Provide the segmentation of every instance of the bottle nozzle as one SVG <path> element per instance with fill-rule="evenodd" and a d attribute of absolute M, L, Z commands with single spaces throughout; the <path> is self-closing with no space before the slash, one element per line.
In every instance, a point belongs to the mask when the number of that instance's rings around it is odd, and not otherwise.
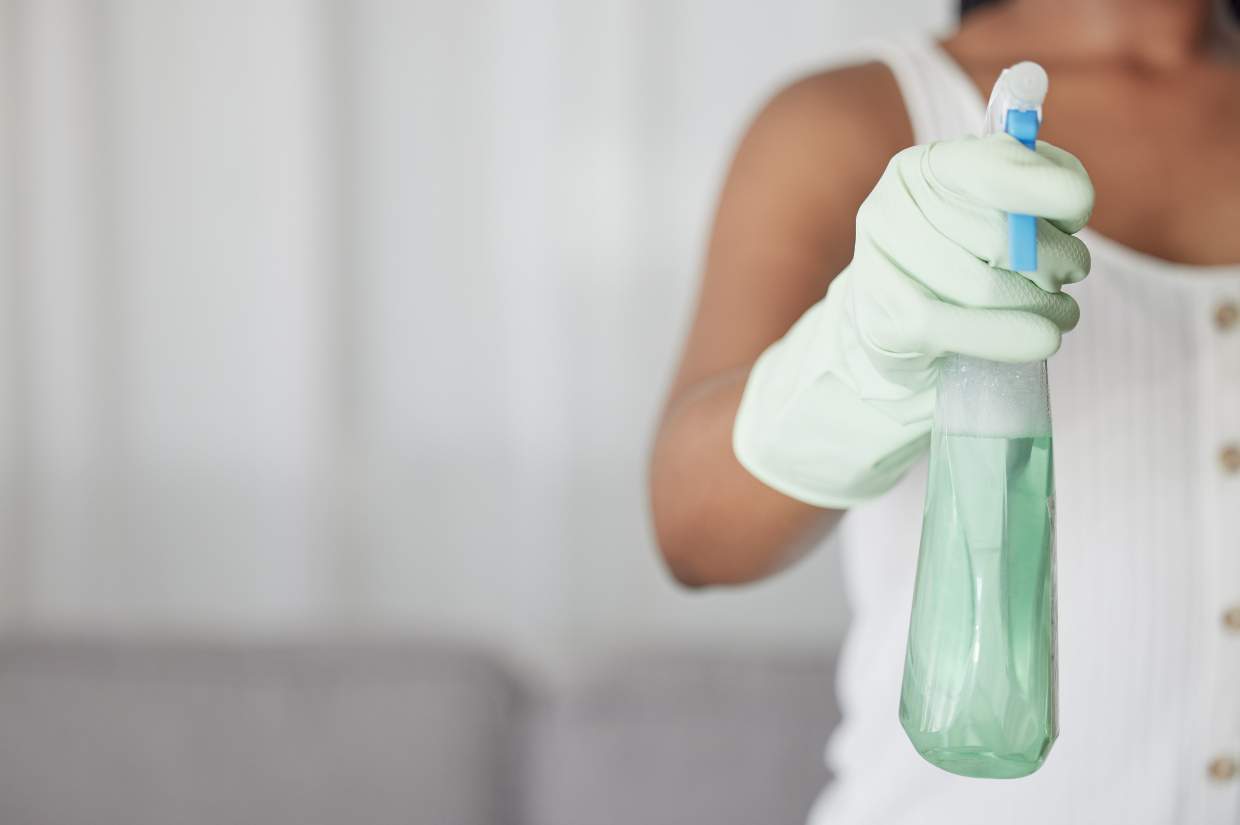
<path fill-rule="evenodd" d="M 1021 61 L 1003 72 L 1003 80 L 1014 107 L 1035 109 L 1041 106 L 1047 94 L 1049 82 L 1047 73 L 1040 65 L 1031 61 Z"/>
<path fill-rule="evenodd" d="M 1002 71 L 993 88 L 987 109 L 983 134 L 1006 132 L 1021 142 L 1027 149 L 1034 150 L 1042 113 L 1042 107 L 1049 86 L 1047 72 L 1039 65 L 1031 61 L 1022 61 Z M 1009 214 L 1010 267 L 1016 271 L 1033 272 L 1037 269 L 1036 222 L 1031 215 Z"/>

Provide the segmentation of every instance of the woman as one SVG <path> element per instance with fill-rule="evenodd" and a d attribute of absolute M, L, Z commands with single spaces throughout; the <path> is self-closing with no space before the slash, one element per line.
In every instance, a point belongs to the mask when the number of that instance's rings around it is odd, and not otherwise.
<path fill-rule="evenodd" d="M 835 778 L 813 815 L 820 823 L 1236 823 L 1240 819 L 1240 265 L 1240 71 L 1234 61 L 1234 12 L 1201 0 L 1005 0 L 973 11 L 944 43 L 909 38 L 876 46 L 874 60 L 803 79 L 778 93 L 756 118 L 740 146 L 721 195 L 696 315 L 653 450 L 651 497 L 659 543 L 671 572 L 688 587 L 758 580 L 792 563 L 834 529 L 839 535 L 854 620 L 841 663 L 839 691 L 845 720 L 827 748 Z M 1044 767 L 1026 780 L 986 781 L 954 777 L 923 762 L 903 736 L 896 713 L 918 540 L 934 379 L 941 355 L 952 350 L 1011 362 L 1049 357 L 1055 422 L 1059 585 L 1060 736 Z M 1002 136 L 978 140 L 985 96 L 1001 68 L 1026 59 L 1042 63 L 1052 80 L 1036 156 Z M 1000 217 L 1007 210 L 1039 215 L 1039 271 L 1026 277 L 1005 269 Z"/>

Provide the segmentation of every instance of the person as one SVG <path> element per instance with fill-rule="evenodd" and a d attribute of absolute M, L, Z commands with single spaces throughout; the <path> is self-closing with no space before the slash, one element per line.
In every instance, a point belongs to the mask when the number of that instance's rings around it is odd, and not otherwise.
<path fill-rule="evenodd" d="M 1240 822 L 1240 297 L 1240 87 L 1235 10 L 1203 0 L 1000 0 L 970 12 L 946 40 L 898 36 L 873 45 L 871 59 L 793 82 L 764 105 L 739 145 L 719 200 L 694 319 L 651 452 L 650 497 L 657 539 L 668 570 L 687 587 L 738 585 L 780 572 L 833 534 L 841 551 L 852 620 L 839 665 L 837 689 L 844 719 L 826 749 L 833 777 L 812 815 L 814 823 L 1097 823 L 1209 825 Z M 977 780 L 948 774 L 923 761 L 903 735 L 896 714 L 920 529 L 935 375 L 944 354 L 957 351 L 1002 361 L 1050 359 L 1058 523 L 1060 735 L 1043 768 L 1023 780 Z M 1044 65 L 1051 83 L 1036 154 L 1003 135 L 980 138 L 986 94 L 1002 69 L 1023 59 Z M 1022 276 L 1005 268 L 1002 213 L 1038 214 L 1039 271 Z"/>

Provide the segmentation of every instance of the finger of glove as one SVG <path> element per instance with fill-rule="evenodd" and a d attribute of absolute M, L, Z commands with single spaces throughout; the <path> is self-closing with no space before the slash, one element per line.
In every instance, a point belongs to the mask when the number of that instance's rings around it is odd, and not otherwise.
<path fill-rule="evenodd" d="M 926 184 L 919 187 L 913 181 L 909 188 L 926 220 L 941 234 L 954 241 L 975 257 L 993 267 L 1012 271 L 1010 231 L 1006 215 L 1001 212 L 962 200 Z M 1064 285 L 1081 282 L 1090 272 L 1091 259 L 1088 247 L 1078 238 L 1062 230 L 1052 222 L 1038 217 L 1036 221 L 1037 243 L 1037 267 L 1035 271 L 1023 271 L 1019 274 L 1047 292 L 1058 292 Z"/>
<path fill-rule="evenodd" d="M 1081 314 L 1077 303 L 1067 293 L 1047 293 L 1017 274 L 988 268 L 974 260 L 973 265 L 987 269 L 997 296 L 994 304 L 966 306 L 947 301 L 889 262 L 866 265 L 866 276 L 853 283 L 853 310 L 859 333 L 872 348 L 886 354 L 925 354 L 936 356 L 945 352 L 961 352 L 1004 360 L 1035 360 L 1023 357 L 1030 352 L 1055 352 L 1060 334 L 1075 328 Z M 999 313 L 999 317 L 1017 319 L 1012 329 L 993 324 L 979 327 L 967 323 L 973 318 L 990 318 L 986 313 Z M 1036 335 L 1032 343 L 1021 343 L 1021 336 Z M 954 328 L 957 323 L 964 324 L 958 331 Z M 960 312 L 979 312 L 976 316 Z M 1039 318 L 1038 324 L 1027 319 Z"/>
<path fill-rule="evenodd" d="M 1019 362 L 1041 360 L 1057 351 L 1061 337 L 1060 328 L 1053 321 L 1035 313 L 1019 310 L 973 308 L 962 307 L 939 300 L 922 285 L 892 267 L 885 271 L 887 283 L 878 285 L 873 277 L 856 281 L 853 309 L 858 332 L 865 344 L 882 356 L 905 354 L 936 356 L 951 352 L 1002 361 Z"/>
<path fill-rule="evenodd" d="M 1092 183 L 1087 171 L 1079 159 L 1069 152 L 1048 142 L 1039 140 L 1035 145 L 1035 152 L 1058 166 L 1072 171 L 1083 179 L 1088 185 L 1088 208 L 1074 220 L 1066 219 L 1059 219 L 1054 222 L 1058 228 L 1067 233 L 1074 234 L 1080 231 L 1087 223 L 1092 212 L 1095 194 Z"/>
<path fill-rule="evenodd" d="M 1092 184 L 1082 165 L 1070 153 L 1039 141 L 1037 151 L 1030 151 L 1009 135 L 999 134 L 978 138 L 967 138 L 930 144 L 920 156 L 923 177 L 948 193 L 979 205 L 1004 212 L 1033 215 L 1047 219 L 1066 232 L 1075 232 L 1086 224 L 1095 200 Z"/>
<path fill-rule="evenodd" d="M 926 337 L 930 351 L 938 354 L 955 353 L 997 361 L 1019 363 L 1046 360 L 1058 350 L 1061 342 L 1061 330 L 1048 319 L 1037 314 L 1016 310 L 970 309 L 939 302 L 927 308 Z"/>
<path fill-rule="evenodd" d="M 1057 291 L 1049 291 L 1020 274 L 991 266 L 931 223 L 924 211 L 910 194 L 932 197 L 917 180 L 902 181 L 899 166 L 893 166 L 859 211 L 854 261 L 867 275 L 859 286 L 862 292 L 881 305 L 886 300 L 896 313 L 910 304 L 901 297 L 908 288 L 902 281 L 913 280 L 935 298 L 966 307 L 1015 309 L 1043 314 L 1064 331 L 1073 328 L 1079 319 L 1079 308 L 1070 297 Z M 1083 276 L 1055 249 L 1049 249 L 1043 266 L 1047 280 Z M 977 246 L 1002 246 L 992 226 L 986 239 L 972 243 Z M 999 213 L 984 209 L 971 211 L 983 223 L 990 214 L 994 221 L 1003 222 Z M 971 220 L 967 209 L 963 218 L 946 218 L 944 207 L 936 208 L 945 223 Z M 960 211 L 958 204 L 945 211 Z"/>

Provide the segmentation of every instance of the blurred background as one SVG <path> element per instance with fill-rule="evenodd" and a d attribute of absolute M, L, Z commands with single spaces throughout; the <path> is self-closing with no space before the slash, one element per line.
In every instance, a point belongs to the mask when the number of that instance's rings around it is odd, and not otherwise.
<path fill-rule="evenodd" d="M 263 640 L 336 634 L 449 638 L 501 650 L 538 684 L 569 680 L 583 663 L 652 643 L 704 650 L 832 650 L 848 620 L 834 555 L 826 552 L 766 584 L 733 592 L 681 593 L 658 564 L 646 513 L 644 479 L 648 441 L 689 314 L 714 197 L 736 138 L 763 98 L 796 75 L 846 60 L 872 35 L 951 27 L 958 5 L 948 0 L 749 0 L 357 0 L 0 0 L 0 540 L 0 625 L 12 634 Z"/>

